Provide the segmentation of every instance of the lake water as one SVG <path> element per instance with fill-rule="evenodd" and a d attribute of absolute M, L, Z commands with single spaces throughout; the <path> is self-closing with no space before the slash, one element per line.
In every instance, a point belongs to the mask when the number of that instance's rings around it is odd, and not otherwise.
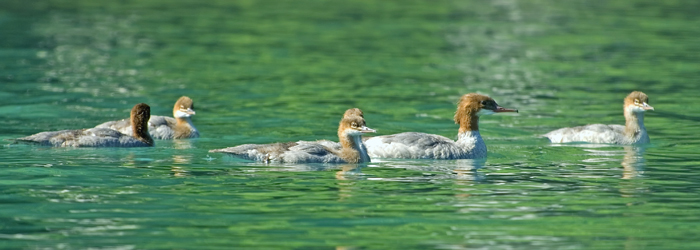
<path fill-rule="evenodd" d="M 0 4 L 0 205 L 0 248 L 11 249 L 212 249 L 220 248 L 275 249 L 700 249 L 700 171 L 698 126 L 700 105 L 700 1 L 613 0 L 609 1 L 506 0 L 422 1 L 176 1 L 155 0 L 121 1 L 3 0 Z M 456 138 L 457 128 L 452 119 L 460 95 L 473 92 L 490 95 L 503 107 L 520 109 L 520 113 L 482 117 L 480 129 L 490 152 L 487 160 L 376 160 L 366 165 L 288 165 L 253 163 L 211 153 L 207 150 L 242 144 L 324 139 L 335 140 L 338 121 L 346 108 L 362 108 L 368 124 L 382 135 L 415 130 Z M 184 94 L 194 99 L 197 113 L 193 120 L 203 137 L 194 140 L 156 141 L 156 147 L 127 149 L 63 149 L 11 143 L 11 139 L 43 131 L 86 128 L 110 120 L 126 118 L 133 104 L 147 102 L 155 115 L 170 115 L 174 101 Z M 594 123 L 623 124 L 622 99 L 633 90 L 645 91 L 656 110 L 646 113 L 646 123 L 652 143 L 641 147 L 602 145 L 553 145 L 539 136 L 556 128 Z"/>

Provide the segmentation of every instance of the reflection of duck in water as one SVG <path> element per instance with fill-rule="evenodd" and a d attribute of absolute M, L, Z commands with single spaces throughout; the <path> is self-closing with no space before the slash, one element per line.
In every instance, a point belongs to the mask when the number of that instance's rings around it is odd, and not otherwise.
<path fill-rule="evenodd" d="M 361 170 L 361 165 L 353 164 L 342 165 L 340 171 L 337 171 L 335 176 L 337 180 L 348 180 L 352 178 L 348 178 L 348 177 L 360 175 L 362 174 L 360 170 Z"/>
<path fill-rule="evenodd" d="M 115 130 L 107 128 L 95 128 L 75 130 L 68 130 L 44 132 L 17 139 L 19 141 L 38 143 L 45 146 L 64 147 L 146 147 L 153 146 L 154 142 L 148 132 L 148 121 L 150 117 L 150 108 L 147 104 L 141 103 L 136 105 L 132 108 L 130 120 L 131 133 L 133 136 L 125 134 Z"/>
<path fill-rule="evenodd" d="M 362 146 L 362 134 L 375 132 L 375 130 L 367 127 L 363 118 L 356 115 L 350 115 L 341 120 L 339 125 L 338 132 L 341 148 L 337 149 L 330 147 L 318 142 L 296 142 L 265 144 L 248 144 L 221 149 L 210 150 L 210 152 L 217 152 L 226 153 L 237 157 L 256 161 L 290 163 L 366 163 L 371 160 Z"/>
<path fill-rule="evenodd" d="M 621 197 L 630 198 L 638 197 L 650 192 L 648 184 L 644 181 L 636 181 L 631 179 L 643 178 L 644 169 L 646 166 L 644 157 L 645 147 L 631 146 L 625 146 L 624 148 L 625 154 L 621 163 L 623 170 L 622 176 L 619 185 L 619 192 Z M 632 200 L 627 203 L 628 206 L 643 204 L 638 201 Z"/>
<path fill-rule="evenodd" d="M 644 152 L 645 152 L 645 148 L 641 147 L 629 146 L 624 146 L 625 154 L 621 163 L 623 167 L 623 175 L 622 179 L 631 179 L 640 176 L 643 172 L 645 165 L 645 160 L 643 156 Z"/>
<path fill-rule="evenodd" d="M 644 125 L 644 113 L 649 110 L 654 110 L 654 108 L 648 104 L 648 96 L 642 92 L 634 91 L 627 96 L 624 100 L 624 114 L 626 121 L 625 126 L 619 125 L 614 125 L 594 124 L 583 126 L 559 129 L 548 133 L 544 135 L 554 143 L 581 142 L 597 143 L 616 144 L 626 144 L 649 143 L 650 140 Z"/>
<path fill-rule="evenodd" d="M 485 175 L 477 170 L 480 169 L 485 165 L 485 159 L 460 159 L 456 161 L 456 167 L 453 172 L 457 175 L 457 179 L 460 180 L 476 181 L 477 182 L 485 180 Z"/>
<path fill-rule="evenodd" d="M 150 134 L 154 139 L 172 139 L 195 138 L 199 137 L 199 132 L 194 126 L 191 120 L 191 116 L 195 115 L 193 100 L 186 96 L 183 96 L 176 101 L 173 110 L 173 115 L 175 118 L 163 116 L 152 116 L 148 122 Z M 131 135 L 131 125 L 127 119 L 122 120 L 106 122 L 96 126 L 96 128 L 108 128 L 116 130 L 126 134 Z"/>
<path fill-rule="evenodd" d="M 458 137 L 457 141 L 438 135 L 414 132 L 408 132 L 391 135 L 378 136 L 369 138 L 365 142 L 367 148 L 370 156 L 374 158 L 395 158 L 418 159 L 470 159 L 483 158 L 487 156 L 487 149 L 478 129 L 478 124 L 480 116 L 503 112 L 517 112 L 517 110 L 500 107 L 493 99 L 487 96 L 473 93 L 462 96 L 457 108 L 454 118 L 455 122 L 460 125 Z"/>
<path fill-rule="evenodd" d="M 338 195 L 338 201 L 342 201 L 353 196 L 353 191 L 360 188 L 356 186 L 356 182 L 352 180 L 365 179 L 361 171 L 363 165 L 357 164 L 345 164 L 347 165 L 342 165 L 340 170 L 335 173 L 337 187 Z"/>

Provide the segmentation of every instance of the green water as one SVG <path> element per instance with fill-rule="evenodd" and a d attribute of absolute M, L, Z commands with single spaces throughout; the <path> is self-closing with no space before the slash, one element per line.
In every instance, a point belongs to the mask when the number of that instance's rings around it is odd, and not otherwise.
<path fill-rule="evenodd" d="M 525 1 L 177 1 L 149 0 L 131 1 L 5 0 L 0 3 L 0 140 L 0 247 L 7 249 L 334 249 L 700 249 L 700 174 L 697 131 L 700 89 L 700 4 L 696 1 L 565 1 L 547 0 Z M 457 128 L 452 119 L 458 97 L 471 91 L 491 95 L 501 106 L 520 109 L 519 114 L 499 114 L 481 118 L 481 132 L 489 148 L 489 158 L 484 161 L 375 161 L 365 166 L 341 165 L 269 165 L 238 160 L 206 152 L 211 149 L 250 143 L 324 139 L 336 140 L 336 126 L 345 108 L 363 108 L 368 125 L 382 134 L 416 131 L 455 137 Z M 174 101 L 183 94 L 194 98 L 197 114 L 193 120 L 203 137 L 194 140 L 158 141 L 155 148 L 123 149 L 62 149 L 13 144 L 8 140 L 42 131 L 87 128 L 108 120 L 125 118 L 134 103 L 145 102 L 152 106 L 152 114 L 169 115 Z M 643 147 L 552 145 L 538 136 L 556 128 L 594 123 L 623 123 L 622 98 L 634 89 L 646 92 L 656 110 L 646 114 L 646 123 L 652 143 Z"/>

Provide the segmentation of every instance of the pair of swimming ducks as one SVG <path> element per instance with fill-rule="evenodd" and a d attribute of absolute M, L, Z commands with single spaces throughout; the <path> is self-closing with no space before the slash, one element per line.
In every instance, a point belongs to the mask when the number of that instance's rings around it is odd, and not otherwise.
<path fill-rule="evenodd" d="M 518 110 L 500 107 L 491 97 L 471 92 L 461 97 L 453 120 L 460 126 L 457 141 L 439 135 L 411 132 L 363 138 L 363 134 L 377 132 L 366 126 L 362 110 L 355 108 L 347 110 L 340 122 L 338 131 L 339 143 L 325 140 L 266 144 L 247 144 L 227 148 L 210 150 L 210 152 L 221 152 L 245 159 L 266 162 L 305 163 L 367 163 L 371 158 L 446 159 L 467 159 L 484 158 L 487 154 L 487 148 L 478 130 L 478 123 L 480 116 L 504 112 L 518 112 Z M 58 147 L 127 147 L 154 146 L 153 138 L 166 139 L 193 138 L 200 136 L 189 117 L 195 114 L 192 99 L 182 96 L 175 104 L 173 112 L 175 118 L 156 116 L 150 117 L 150 107 L 143 103 L 133 106 L 130 120 L 125 120 L 107 122 L 90 129 L 45 132 L 17 139 Z M 554 143 L 583 142 L 613 144 L 628 144 L 649 143 L 649 137 L 643 122 L 644 112 L 655 109 L 648 104 L 648 95 L 635 90 L 624 99 L 625 126 L 596 124 L 555 130 L 544 135 Z"/>
<path fill-rule="evenodd" d="M 150 106 L 144 103 L 136 104 L 131 111 L 130 119 L 106 122 L 89 129 L 55 131 L 38 133 L 33 135 L 17 139 L 18 141 L 31 142 L 46 146 L 63 147 L 143 147 L 154 146 L 154 139 L 179 139 L 199 137 L 199 132 L 194 126 L 190 117 L 195 114 L 193 100 L 186 95 L 177 100 L 174 106 L 173 113 L 174 118 L 162 116 L 150 116 Z"/>

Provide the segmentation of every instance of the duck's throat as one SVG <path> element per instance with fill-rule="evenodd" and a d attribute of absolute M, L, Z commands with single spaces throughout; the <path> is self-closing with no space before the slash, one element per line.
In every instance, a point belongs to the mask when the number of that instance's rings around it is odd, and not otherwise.
<path fill-rule="evenodd" d="M 360 159 L 359 163 L 370 162 L 370 158 L 367 151 L 366 147 L 365 147 L 361 136 L 355 136 L 351 138 L 354 142 L 354 148 L 358 151 Z"/>
<path fill-rule="evenodd" d="M 479 116 L 475 115 L 467 115 L 460 121 L 460 125 L 459 132 L 460 135 L 466 132 L 473 131 L 477 132 L 477 134 L 479 129 L 478 124 L 479 120 Z"/>
<path fill-rule="evenodd" d="M 190 135 L 195 129 L 194 125 L 192 123 L 191 119 L 188 117 L 184 118 L 177 118 L 177 122 L 175 126 L 175 138 L 186 138 L 190 136 Z"/>
<path fill-rule="evenodd" d="M 625 129 L 625 136 L 629 138 L 635 138 L 646 132 L 644 124 L 644 114 L 642 113 L 626 112 L 625 115 L 626 120 Z"/>
<path fill-rule="evenodd" d="M 347 136 L 344 138 L 342 138 L 340 142 L 342 146 L 340 157 L 349 163 L 365 163 L 370 161 L 370 158 L 364 145 L 362 141 L 362 136 Z"/>

